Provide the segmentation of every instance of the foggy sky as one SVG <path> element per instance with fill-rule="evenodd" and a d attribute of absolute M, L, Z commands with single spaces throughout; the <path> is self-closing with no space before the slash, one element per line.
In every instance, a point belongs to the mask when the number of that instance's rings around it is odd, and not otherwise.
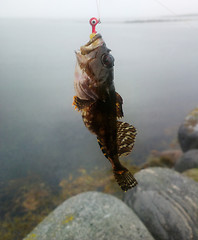
<path fill-rule="evenodd" d="M 0 17 L 23 17 L 54 18 L 89 18 L 93 16 L 99 17 L 98 16 L 96 0 L 30 0 L 0 0 Z M 147 17 L 151 17 L 167 15 L 173 15 L 173 13 L 179 15 L 181 14 L 198 13 L 198 0 L 100 0 L 100 14 L 101 18 L 130 18 Z M 159 2 L 163 4 L 161 6 Z M 164 4 L 166 8 L 162 6 Z"/>

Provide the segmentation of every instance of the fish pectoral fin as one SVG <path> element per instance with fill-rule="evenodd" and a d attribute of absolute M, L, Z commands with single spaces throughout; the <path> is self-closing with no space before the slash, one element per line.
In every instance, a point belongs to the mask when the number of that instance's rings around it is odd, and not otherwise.
<path fill-rule="evenodd" d="M 79 111 L 85 108 L 90 106 L 94 101 L 89 100 L 85 100 L 78 98 L 80 97 L 74 96 L 73 101 L 73 105 L 75 106 L 75 110 L 76 109 Z"/>
<path fill-rule="evenodd" d="M 131 152 L 135 142 L 135 138 L 137 134 L 137 132 L 136 128 L 131 125 L 127 124 L 129 123 L 117 121 L 117 136 L 118 152 L 118 156 L 125 156 L 129 154 Z"/>
<path fill-rule="evenodd" d="M 116 110 L 117 118 L 119 119 L 123 117 L 124 116 L 122 107 L 123 101 L 122 97 L 116 92 Z"/>

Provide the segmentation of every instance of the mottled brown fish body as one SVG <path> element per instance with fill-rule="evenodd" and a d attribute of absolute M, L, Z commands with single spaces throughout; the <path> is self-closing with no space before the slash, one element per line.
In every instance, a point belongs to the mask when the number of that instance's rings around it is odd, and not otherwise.
<path fill-rule="evenodd" d="M 132 150 L 136 134 L 136 129 L 132 126 L 126 123 L 116 120 L 123 117 L 122 104 L 123 102 L 121 96 L 117 93 L 115 91 L 113 80 L 113 74 L 114 58 L 110 55 L 110 51 L 106 46 L 100 34 L 98 34 L 84 46 L 82 46 L 80 51 L 76 52 L 77 60 L 75 75 L 74 85 L 76 93 L 73 104 L 81 112 L 84 124 L 92 133 L 96 135 L 101 149 L 106 158 L 111 162 L 115 178 L 123 190 L 126 191 L 137 184 L 137 182 L 130 172 L 123 166 L 121 164 L 119 160 L 119 156 L 126 155 Z"/>
<path fill-rule="evenodd" d="M 100 148 L 106 149 L 106 154 L 104 155 L 108 155 L 109 160 L 112 162 L 114 169 L 117 165 L 121 166 L 118 160 L 117 135 L 117 123 L 115 97 L 115 91 L 114 93 L 112 92 L 109 97 L 105 102 L 98 100 L 89 107 L 83 110 L 82 113 L 82 117 L 85 125 L 90 131 L 96 135 L 99 140 L 103 143 L 103 147 Z"/>

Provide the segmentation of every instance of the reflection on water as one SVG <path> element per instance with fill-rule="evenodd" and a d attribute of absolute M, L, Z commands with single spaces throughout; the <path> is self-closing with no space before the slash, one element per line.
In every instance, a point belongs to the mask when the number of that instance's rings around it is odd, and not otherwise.
<path fill-rule="evenodd" d="M 53 186 L 57 186 L 63 178 L 68 178 L 70 174 L 78 176 L 78 168 L 91 170 L 109 165 L 98 147 L 95 136 L 91 135 L 83 125 L 80 115 L 72 108 L 73 88 L 73 75 L 75 64 L 74 51 L 89 40 L 90 27 L 88 23 L 74 22 L 68 22 L 64 20 L 2 20 L 0 22 L 0 155 L 0 182 L 5 187 L 8 180 L 30 177 L 36 175 Z M 171 141 L 176 138 L 177 128 L 186 114 L 198 104 L 197 90 L 198 68 L 197 64 L 198 54 L 198 33 L 181 21 L 172 23 L 128 24 L 116 24 L 104 23 L 100 25 L 98 30 L 103 36 L 115 59 L 115 84 L 117 92 L 124 98 L 125 121 L 131 123 L 138 129 L 137 141 L 133 152 L 129 157 L 136 164 L 144 162 L 149 152 L 154 149 L 160 150 L 168 148 Z"/>

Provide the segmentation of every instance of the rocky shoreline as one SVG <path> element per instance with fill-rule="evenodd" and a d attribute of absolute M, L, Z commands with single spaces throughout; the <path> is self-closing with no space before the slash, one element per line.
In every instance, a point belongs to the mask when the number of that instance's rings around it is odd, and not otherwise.
<path fill-rule="evenodd" d="M 85 240 L 89 239 L 100 240 L 122 239 L 131 240 L 133 239 L 138 240 L 198 240 L 198 182 L 195 181 L 197 178 L 196 174 L 198 169 L 198 108 L 195 108 L 185 119 L 178 131 L 178 139 L 183 153 L 174 154 L 167 151 L 161 155 L 163 167 L 156 167 L 151 163 L 144 165 L 142 170 L 135 174 L 139 184 L 137 187 L 125 193 L 123 201 L 111 195 L 97 192 L 87 192 L 79 194 L 65 201 L 58 207 L 35 228 L 24 240 Z"/>

